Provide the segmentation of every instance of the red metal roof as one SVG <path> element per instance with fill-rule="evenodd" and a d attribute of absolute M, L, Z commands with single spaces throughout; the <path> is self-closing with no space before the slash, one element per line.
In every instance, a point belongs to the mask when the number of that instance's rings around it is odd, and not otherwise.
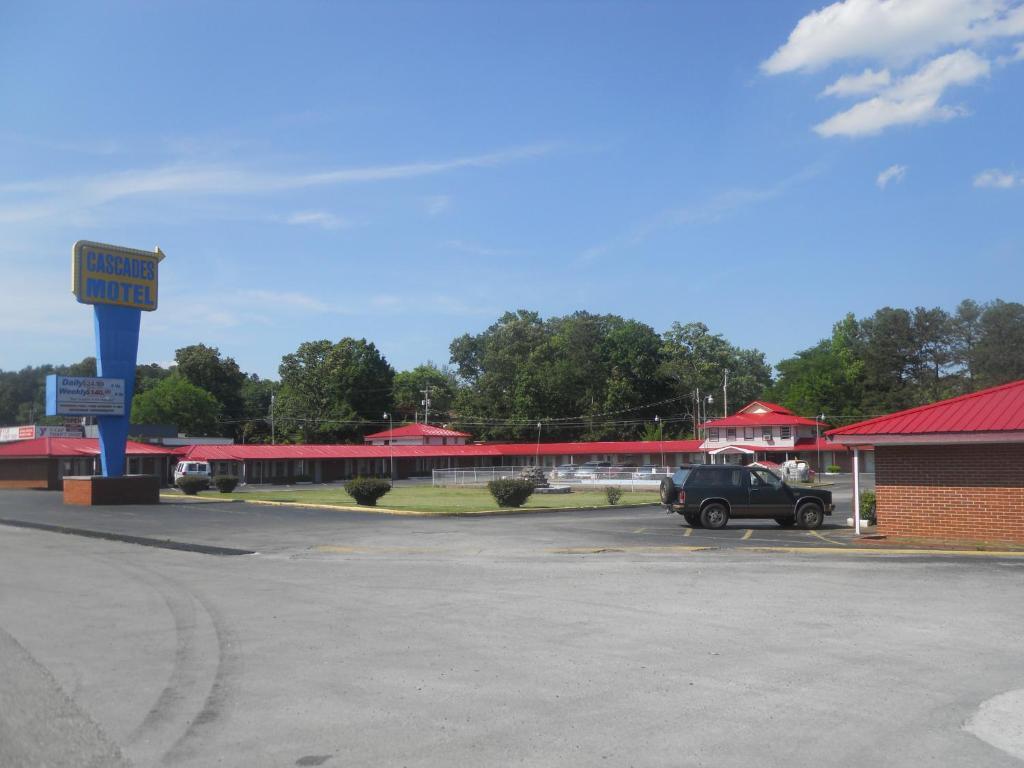
<path fill-rule="evenodd" d="M 770 413 L 756 414 L 738 413 L 731 416 L 707 421 L 704 426 L 709 428 L 720 427 L 742 427 L 751 426 L 755 427 L 770 426 L 814 426 L 820 422 L 788 413 Z M 820 426 L 826 426 L 822 422 Z"/>
<path fill-rule="evenodd" d="M 950 399 L 876 418 L 828 431 L 826 436 L 895 435 L 919 435 L 982 432 L 1024 431 L 1024 379 L 1010 383 Z"/>
<path fill-rule="evenodd" d="M 32 439 L 0 444 L 0 459 L 9 458 L 41 458 L 87 456 L 94 456 L 100 453 L 97 438 L 67 438 L 43 437 Z M 173 455 L 173 451 L 163 446 L 128 441 L 126 447 L 126 455 Z"/>
<path fill-rule="evenodd" d="M 501 443 L 470 445 L 395 445 L 391 446 L 345 445 L 196 445 L 188 447 L 185 458 L 195 460 L 230 461 L 254 460 L 396 458 L 489 457 L 543 455 L 576 455 L 643 454 L 699 452 L 701 442 L 696 440 L 666 440 L 662 441 L 640 441 L 549 443 L 533 444 L 528 443 L 506 444 Z"/>
<path fill-rule="evenodd" d="M 408 425 L 368 435 L 363 439 L 380 439 L 410 437 L 470 437 L 469 434 L 440 427 L 416 423 L 418 424 Z"/>
<path fill-rule="evenodd" d="M 759 405 L 777 413 L 791 415 L 795 415 L 791 410 L 781 405 L 761 400 L 753 401 L 737 411 L 737 413 L 743 413 L 749 408 Z"/>

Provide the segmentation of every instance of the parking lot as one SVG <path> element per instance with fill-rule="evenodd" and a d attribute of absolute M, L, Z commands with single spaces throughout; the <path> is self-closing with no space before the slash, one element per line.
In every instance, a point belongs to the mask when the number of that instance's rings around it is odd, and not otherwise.
<path fill-rule="evenodd" d="M 0 764 L 5 765 L 575 765 L 919 765 L 923 763 L 1011 766 L 1024 756 L 1020 627 L 1024 625 L 1024 558 L 860 554 L 846 525 L 827 524 L 818 532 L 779 529 L 774 523 L 734 524 L 724 531 L 693 530 L 658 507 L 467 518 L 416 518 L 234 503 L 169 503 L 154 507 L 66 508 L 55 493 L 0 493 L 0 519 L 234 548 L 258 553 L 228 558 L 0 525 Z"/>

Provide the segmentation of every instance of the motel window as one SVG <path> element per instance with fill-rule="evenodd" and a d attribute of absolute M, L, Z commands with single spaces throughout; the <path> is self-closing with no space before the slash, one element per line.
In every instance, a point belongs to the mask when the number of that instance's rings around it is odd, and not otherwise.
<path fill-rule="evenodd" d="M 785 426 L 780 428 L 780 439 L 791 439 L 791 428 Z"/>
<path fill-rule="evenodd" d="M 754 440 L 754 427 L 744 427 L 744 440 Z"/>
<path fill-rule="evenodd" d="M 709 441 L 718 441 L 720 438 L 719 428 L 710 428 L 708 437 Z"/>
<path fill-rule="evenodd" d="M 771 441 L 773 436 L 771 427 L 763 427 L 763 439 L 767 441 Z"/>
<path fill-rule="evenodd" d="M 726 441 L 732 441 L 736 440 L 737 432 L 735 428 L 728 428 L 726 431 Z"/>

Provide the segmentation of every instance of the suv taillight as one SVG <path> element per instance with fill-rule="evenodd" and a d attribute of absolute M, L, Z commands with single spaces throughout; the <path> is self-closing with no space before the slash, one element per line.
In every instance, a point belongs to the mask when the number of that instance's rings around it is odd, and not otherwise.
<path fill-rule="evenodd" d="M 685 497 L 686 495 L 684 490 L 680 489 L 678 493 L 678 500 L 680 504 L 684 504 L 685 502 Z"/>

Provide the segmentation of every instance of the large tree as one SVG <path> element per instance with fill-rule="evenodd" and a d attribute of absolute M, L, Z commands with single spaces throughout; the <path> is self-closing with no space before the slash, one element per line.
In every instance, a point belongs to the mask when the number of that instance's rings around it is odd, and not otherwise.
<path fill-rule="evenodd" d="M 651 327 L 613 315 L 595 315 L 584 311 L 544 320 L 534 311 L 507 312 L 481 334 L 458 337 L 451 345 L 451 358 L 462 382 L 455 404 L 458 425 L 480 437 L 491 439 L 519 439 L 536 436 L 539 421 L 544 438 L 591 438 L 639 435 L 645 418 L 654 418 L 641 407 L 661 398 L 665 389 L 657 373 L 660 363 L 660 339 Z"/>
<path fill-rule="evenodd" d="M 661 373 L 670 384 L 672 393 L 680 398 L 678 407 L 690 414 L 690 431 L 693 424 L 693 395 L 699 388 L 702 398 L 711 395 L 713 402 L 707 409 L 708 416 L 721 415 L 723 410 L 725 371 L 728 371 L 728 397 L 731 412 L 752 400 L 759 398 L 772 381 L 771 368 L 760 350 L 738 348 L 727 341 L 722 335 L 712 333 L 704 323 L 696 322 L 682 325 L 676 321 L 663 336 Z"/>
<path fill-rule="evenodd" d="M 363 339 L 344 338 L 336 343 L 325 340 L 305 342 L 293 353 L 283 356 L 279 371 L 282 385 L 275 406 L 275 418 L 279 418 L 282 426 L 306 442 L 326 442 L 357 438 L 367 423 L 379 423 L 383 412 L 390 409 L 394 371 L 373 344 Z"/>
<path fill-rule="evenodd" d="M 217 400 L 220 405 L 223 422 L 221 432 L 226 436 L 235 436 L 239 430 L 244 408 L 242 391 L 245 375 L 232 357 L 221 357 L 219 349 L 201 344 L 195 344 L 178 349 L 175 354 L 177 372 L 191 383 L 211 393 Z"/>
<path fill-rule="evenodd" d="M 179 431 L 191 436 L 205 436 L 217 433 L 220 404 L 212 394 L 196 386 L 180 375 L 174 374 L 164 379 L 144 392 L 134 397 L 131 412 L 131 423 L 146 424 L 174 424 Z"/>
<path fill-rule="evenodd" d="M 456 377 L 452 371 L 429 362 L 418 366 L 411 370 L 397 373 L 394 378 L 393 395 L 394 420 L 410 420 L 423 413 L 424 391 L 429 390 L 433 420 L 449 421 L 457 389 Z"/>

